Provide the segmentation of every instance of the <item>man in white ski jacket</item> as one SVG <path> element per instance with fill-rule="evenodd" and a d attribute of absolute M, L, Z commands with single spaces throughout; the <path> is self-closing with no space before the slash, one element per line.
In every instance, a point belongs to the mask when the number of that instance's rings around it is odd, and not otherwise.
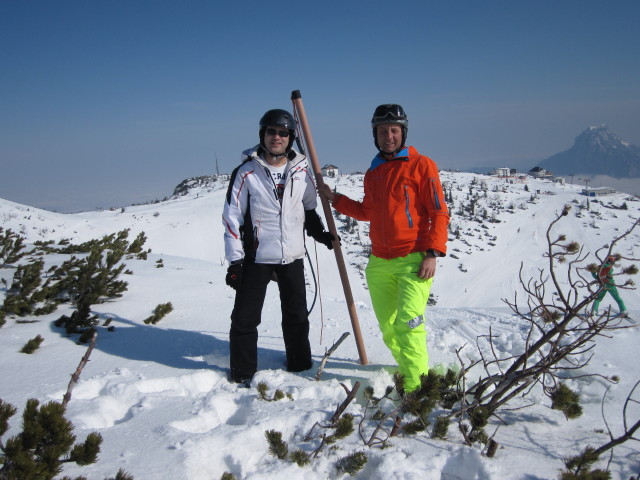
<path fill-rule="evenodd" d="M 289 112 L 277 109 L 266 112 L 260 121 L 260 144 L 242 153 L 243 163 L 232 172 L 223 212 L 225 253 L 229 266 L 225 282 L 237 291 L 231 318 L 230 339 L 230 381 L 248 385 L 257 369 L 257 328 L 261 321 L 261 313 L 268 284 L 273 279 L 277 280 L 280 293 L 283 333 L 288 371 L 299 372 L 312 367 L 303 261 L 305 253 L 304 230 L 317 241 L 332 249 L 333 235 L 325 231 L 321 221 L 315 210 L 317 203 L 317 192 L 312 172 L 305 156 L 292 149 L 296 127 L 295 121 Z"/>

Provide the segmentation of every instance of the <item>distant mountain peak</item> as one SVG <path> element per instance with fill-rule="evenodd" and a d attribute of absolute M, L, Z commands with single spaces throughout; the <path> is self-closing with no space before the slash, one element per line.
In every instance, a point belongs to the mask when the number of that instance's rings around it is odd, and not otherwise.
<path fill-rule="evenodd" d="M 570 149 L 552 156 L 540 162 L 538 166 L 552 172 L 557 175 L 587 174 L 594 175 L 600 174 L 618 178 L 633 178 L 640 177 L 640 147 L 634 145 L 621 139 L 618 135 L 610 131 L 606 123 L 598 126 L 590 126 L 576 137 L 574 144 Z"/>
<path fill-rule="evenodd" d="M 590 127 L 579 135 L 575 140 L 574 146 L 586 146 L 596 148 L 605 151 L 609 149 L 613 149 L 623 147 L 625 146 L 622 139 L 609 130 L 606 124 L 603 124 L 598 127 Z"/>

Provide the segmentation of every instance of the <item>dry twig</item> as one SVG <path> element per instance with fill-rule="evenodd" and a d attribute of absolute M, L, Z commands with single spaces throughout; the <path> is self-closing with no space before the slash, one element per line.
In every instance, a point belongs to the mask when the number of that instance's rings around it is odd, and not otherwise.
<path fill-rule="evenodd" d="M 90 343 L 75 372 L 71 375 L 71 379 L 68 385 L 67 390 L 63 397 L 62 405 L 66 408 L 67 405 L 71 398 L 72 391 L 75 386 L 80 379 L 80 375 L 84 367 L 89 360 L 92 351 L 95 346 L 97 336 L 97 332 L 95 330 L 91 338 Z"/>

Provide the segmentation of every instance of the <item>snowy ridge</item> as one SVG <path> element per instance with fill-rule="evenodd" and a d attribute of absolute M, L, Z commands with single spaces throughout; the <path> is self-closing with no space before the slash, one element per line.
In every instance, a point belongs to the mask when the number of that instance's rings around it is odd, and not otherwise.
<path fill-rule="evenodd" d="M 557 478 L 564 458 L 578 453 L 586 444 L 599 445 L 608 440 L 601 414 L 601 400 L 609 384 L 599 377 L 585 377 L 569 383 L 581 396 L 585 413 L 577 420 L 567 421 L 537 389 L 529 397 L 514 400 L 514 406 L 534 405 L 500 414 L 506 425 L 494 421 L 488 429 L 502 446 L 494 459 L 485 458 L 477 448 L 464 447 L 454 425 L 447 443 L 424 434 L 394 438 L 387 449 L 366 448 L 356 432 L 303 467 L 270 456 L 263 432 L 272 428 L 282 432 L 290 447 L 312 451 L 319 444 L 302 440 L 316 422 L 326 422 L 346 396 L 340 382 L 351 388 L 357 380 L 381 393 L 391 382 L 394 361 L 382 343 L 361 271 L 366 264 L 367 224 L 361 223 L 347 229 L 344 217 L 337 220 L 369 364 L 362 366 L 351 335 L 328 361 L 321 382 L 314 382 L 315 369 L 296 375 L 282 371 L 284 357 L 276 286 L 270 285 L 260 328 L 259 369 L 253 384 L 264 380 L 272 392 L 279 388 L 293 398 L 274 402 L 259 401 L 255 388 L 243 389 L 227 381 L 229 317 L 235 293 L 225 285 L 221 215 L 226 185 L 221 184 L 196 187 L 169 201 L 109 211 L 59 214 L 0 200 L 1 227 L 22 233 L 29 241 L 71 239 L 74 244 L 130 227 L 130 239 L 143 230 L 152 253 L 147 261 L 129 260 L 128 290 L 122 298 L 96 306 L 94 313 L 112 320 L 115 332 L 100 330 L 97 344 L 67 407 L 79 440 L 96 430 L 105 438 L 98 462 L 88 466 L 65 465 L 64 475 L 101 479 L 113 475 L 121 467 L 138 479 L 218 480 L 226 470 L 240 479 L 428 479 L 537 480 Z M 526 341 L 526 324 L 511 313 L 501 299 L 522 295 L 517 277 L 522 262 L 525 277 L 545 268 L 546 228 L 567 203 L 573 208 L 559 230 L 591 253 L 626 231 L 640 214 L 640 202 L 620 193 L 590 201 L 589 211 L 578 187 L 531 179 L 525 184 L 476 174 L 441 172 L 445 190 L 453 196 L 449 255 L 439 262 L 433 293 L 438 304 L 427 308 L 429 354 L 433 363 L 454 364 L 458 348 L 465 358 L 477 357 L 476 338 L 492 329 L 499 356 L 520 352 Z M 66 306 L 34 323 L 20 324 L 10 317 L 0 331 L 5 381 L 0 382 L 0 398 L 22 409 L 27 398 L 60 401 L 85 349 L 52 325 L 52 321 L 68 310 Z M 333 342 L 351 328 L 333 253 L 308 241 L 308 247 L 320 285 L 320 297 L 311 315 L 311 343 L 316 365 Z M 616 435 L 622 432 L 621 404 L 640 375 L 637 359 L 638 329 L 632 328 L 600 340 L 586 372 L 620 376 L 620 383 L 610 387 L 605 410 L 607 421 Z M 610 468 L 614 479 L 625 480 L 638 473 L 640 458 L 636 444 L 630 442 L 617 448 Z M 361 450 L 369 456 L 366 467 L 353 478 L 335 471 L 337 458 Z M 327 182 L 354 199 L 362 195 L 362 176 L 343 176 Z M 142 323 L 158 303 L 171 301 L 175 310 L 154 327 Z M 640 230 L 623 239 L 617 250 L 625 257 L 640 251 Z M 620 291 L 633 319 L 640 318 L 639 291 Z M 19 353 L 20 348 L 39 333 L 46 339 L 32 356 Z M 347 409 L 357 417 L 365 410 L 361 397 Z M 20 418 L 15 416 L 7 437 L 19 429 Z M 14 270 L 2 269 L 0 276 L 9 282 Z M 616 304 L 607 296 L 602 307 Z M 157 269 L 154 263 L 161 258 L 165 266 Z M 309 278 L 309 302 L 314 282 Z M 468 211 L 475 197 L 473 217 Z"/>

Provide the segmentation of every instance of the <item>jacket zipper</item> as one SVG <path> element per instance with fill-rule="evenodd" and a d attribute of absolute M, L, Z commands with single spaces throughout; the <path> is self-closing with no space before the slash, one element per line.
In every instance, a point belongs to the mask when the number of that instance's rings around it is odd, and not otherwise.
<path fill-rule="evenodd" d="M 408 187 L 407 185 L 404 185 L 405 203 L 405 212 L 408 220 L 409 228 L 413 228 L 413 222 L 412 217 L 410 211 L 410 198 L 409 194 Z"/>
<path fill-rule="evenodd" d="M 434 196 L 434 200 L 435 206 L 437 210 L 440 210 L 441 208 L 440 200 L 438 196 L 438 192 L 436 188 L 435 180 L 432 179 L 431 182 L 432 191 Z"/>

